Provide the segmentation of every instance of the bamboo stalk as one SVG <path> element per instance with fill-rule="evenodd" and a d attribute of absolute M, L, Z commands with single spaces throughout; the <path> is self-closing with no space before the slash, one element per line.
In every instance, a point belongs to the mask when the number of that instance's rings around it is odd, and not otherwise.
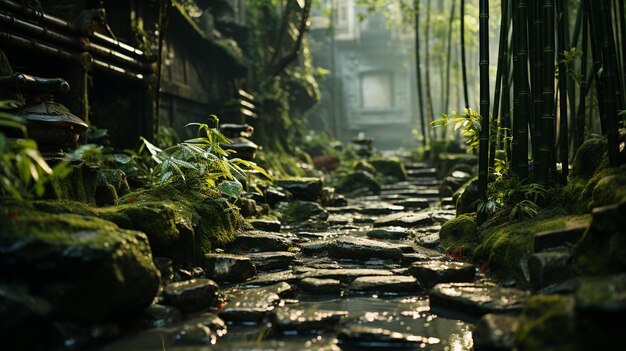
<path fill-rule="evenodd" d="M 424 113 L 424 105 L 422 87 L 421 67 L 420 56 L 420 51 L 419 18 L 420 14 L 419 9 L 419 0 L 414 0 L 415 22 L 415 44 L 416 66 L 416 71 L 417 87 L 419 110 L 422 131 L 423 137 L 423 146 L 427 147 L 428 133 L 426 125 L 426 117 Z"/>
<path fill-rule="evenodd" d="M 514 113 L 513 120 L 514 128 L 513 149 L 512 153 L 513 159 L 513 168 L 520 179 L 524 180 L 528 178 L 528 121 L 529 117 L 528 108 L 529 103 L 528 68 L 527 15 L 528 8 L 526 0 L 516 0 L 515 9 L 515 14 L 513 20 L 513 29 L 515 46 L 514 63 Z"/>
<path fill-rule="evenodd" d="M 594 77 L 596 94 L 598 102 L 598 107 L 600 118 L 600 123 L 602 134 L 606 136 L 607 128 L 604 99 L 604 79 L 600 79 L 600 75 L 603 63 L 602 58 L 602 49 L 600 44 L 603 40 L 601 33 L 602 28 L 600 23 L 601 19 L 599 11 L 599 6 L 594 6 L 593 1 L 588 1 L 589 32 L 591 36 L 590 41 L 593 60 L 593 64 L 592 73 Z M 589 83 L 588 88 L 592 87 Z"/>
<path fill-rule="evenodd" d="M 467 109 L 469 108 L 468 85 L 467 78 L 466 57 L 465 34 L 465 23 L 464 19 L 465 13 L 465 0 L 460 0 L 460 30 L 461 52 L 462 76 L 465 107 Z"/>
<path fill-rule="evenodd" d="M 539 155 L 537 174 L 537 179 L 542 182 L 548 182 L 550 177 L 549 171 L 553 168 L 555 140 L 554 132 L 555 94 L 554 80 L 555 72 L 554 66 L 555 60 L 555 41 L 554 37 L 555 11 L 555 5 L 554 0 L 543 0 L 544 39 L 543 60 L 545 78 L 543 88 L 543 102 L 544 100 L 542 119 L 541 118 L 542 140 Z"/>
<path fill-rule="evenodd" d="M 544 105 L 542 90 L 545 79 L 551 79 L 544 76 L 542 55 L 543 45 L 543 26 L 542 5 L 541 1 L 534 1 L 532 6 L 533 10 L 533 25 L 531 33 L 533 34 L 533 41 L 534 55 L 531 55 L 532 99 L 533 99 L 532 110 L 532 116 L 529 121 L 529 125 L 532 142 L 532 159 L 533 167 L 536 171 L 538 167 L 540 144 L 543 138 L 543 131 L 541 127 L 541 119 Z M 535 179 L 537 174 L 535 172 Z"/>
<path fill-rule="evenodd" d="M 566 45 L 566 35 L 568 23 L 567 21 L 568 11 L 566 1 L 561 0 L 557 0 L 559 19 L 557 36 L 558 40 L 559 75 L 559 105 L 560 109 L 559 122 L 559 127 L 560 131 L 559 136 L 559 157 L 562 164 L 562 175 L 561 180 L 562 184 L 566 184 L 569 172 L 569 147 L 568 124 L 568 110 L 567 99 L 568 85 L 567 70 L 565 62 L 565 51 L 570 50 Z"/>
<path fill-rule="evenodd" d="M 586 3 L 587 0 L 581 0 L 581 7 L 580 11 L 582 11 L 581 17 L 582 25 L 582 48 L 583 54 L 582 54 L 580 71 L 581 79 L 579 102 L 577 113 L 575 133 L 574 138 L 574 150 L 577 150 L 582 144 L 584 140 L 585 130 L 586 99 L 588 90 L 587 83 L 587 63 L 589 54 L 589 45 L 588 41 L 589 37 L 589 26 Z"/>
<path fill-rule="evenodd" d="M 489 83 L 489 0 L 480 0 L 479 5 L 479 39 L 480 61 L 479 65 L 480 75 L 480 104 L 481 126 L 479 153 L 478 186 L 479 196 L 483 201 L 487 201 L 488 171 L 489 143 L 490 126 L 489 125 L 490 100 Z M 479 222 L 483 222 L 486 218 L 486 213 L 479 213 Z"/>
<path fill-rule="evenodd" d="M 601 18 L 603 18 L 600 32 L 603 38 L 602 45 L 603 67 L 602 77 L 605 90 L 604 105 L 605 103 L 607 145 L 610 165 L 614 167 L 619 166 L 619 147 L 617 117 L 617 102 L 621 96 L 619 89 L 619 85 L 616 74 L 615 49 L 613 38 L 613 32 L 612 23 L 610 20 L 610 8 L 608 4 L 608 0 L 600 0 L 599 10 Z"/>
<path fill-rule="evenodd" d="M 507 13 L 508 11 L 508 1 L 504 0 L 501 4 L 502 19 L 501 19 L 498 55 L 498 60 L 496 72 L 496 82 L 494 92 L 494 100 L 492 116 L 494 120 L 501 120 L 501 116 L 499 108 L 500 104 L 502 81 L 507 79 L 505 74 L 503 74 L 504 64 L 504 60 L 506 59 L 505 52 L 507 48 L 508 30 L 509 21 Z M 497 140 L 491 140 L 489 156 L 489 168 L 493 169 L 495 165 L 495 161 L 496 145 L 498 144 Z M 499 129 L 502 124 L 501 122 L 494 121 L 495 126 Z M 496 135 L 500 134 L 497 129 Z"/>
<path fill-rule="evenodd" d="M 24 34 L 31 35 L 39 39 L 50 41 L 65 47 L 85 51 L 89 44 L 89 39 L 70 36 L 56 32 L 50 29 L 37 24 L 31 23 L 6 13 L 0 12 L 0 24 L 12 28 L 20 34 Z"/>
<path fill-rule="evenodd" d="M 85 52 L 81 53 L 76 53 L 32 40 L 2 31 L 0 31 L 0 42 L 10 45 L 16 46 L 26 50 L 29 50 L 39 54 L 52 57 L 69 63 L 78 65 L 87 70 L 91 67 L 92 61 L 91 55 Z"/>

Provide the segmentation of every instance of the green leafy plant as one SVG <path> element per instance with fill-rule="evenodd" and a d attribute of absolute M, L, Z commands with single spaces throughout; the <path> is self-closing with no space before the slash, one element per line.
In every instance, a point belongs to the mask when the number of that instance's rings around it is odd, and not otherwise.
<path fill-rule="evenodd" d="M 30 139 L 9 139 L 4 133 L 0 132 L 0 195 L 9 196 L 20 201 L 34 196 L 41 197 L 45 191 L 45 185 L 54 177 L 63 178 L 71 172 L 67 162 L 61 162 L 52 167 L 44 159 L 39 152 L 35 141 Z M 12 107 L 10 102 L 0 102 L 0 130 L 13 130 L 27 136 L 26 128 L 23 120 L 4 111 L 2 111 Z"/>
<path fill-rule="evenodd" d="M 468 151 L 473 151 L 478 149 L 481 129 L 481 125 L 480 123 L 481 117 L 477 112 L 470 108 L 467 108 L 465 112 L 460 114 L 456 112 L 452 112 L 451 118 L 448 114 L 442 114 L 442 117 L 433 121 L 429 124 L 431 128 L 447 127 L 451 124 L 454 124 L 454 132 L 460 131 L 460 135 L 467 138 L 466 144 L 468 145 Z"/>
<path fill-rule="evenodd" d="M 235 199 L 242 195 L 244 188 L 244 183 L 249 187 L 252 177 L 259 176 L 266 179 L 271 179 L 270 175 L 262 168 L 252 162 L 237 158 L 229 158 L 230 153 L 221 146 L 230 142 L 218 129 L 219 121 L 216 116 L 211 116 L 214 127 L 212 127 L 205 123 L 190 123 L 186 127 L 197 127 L 197 137 L 183 141 L 167 148 L 162 149 L 143 138 L 139 154 L 145 149 L 156 166 L 151 168 L 150 175 L 151 182 L 161 184 L 179 180 L 184 182 L 191 177 L 201 177 L 212 186 L 216 187 L 226 197 Z"/>

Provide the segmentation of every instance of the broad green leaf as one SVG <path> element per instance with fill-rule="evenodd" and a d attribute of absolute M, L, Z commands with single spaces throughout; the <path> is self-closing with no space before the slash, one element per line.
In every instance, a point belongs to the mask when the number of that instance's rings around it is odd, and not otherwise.
<path fill-rule="evenodd" d="M 240 196 L 243 190 L 243 187 L 241 183 L 235 180 L 233 181 L 222 181 L 222 182 L 218 184 L 218 188 L 222 194 L 234 198 L 236 198 Z"/>

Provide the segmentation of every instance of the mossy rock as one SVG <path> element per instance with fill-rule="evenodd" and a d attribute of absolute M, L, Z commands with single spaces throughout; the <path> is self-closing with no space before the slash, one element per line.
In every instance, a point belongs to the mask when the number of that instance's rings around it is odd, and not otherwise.
<path fill-rule="evenodd" d="M 98 215 L 103 218 L 115 223 L 122 228 L 137 230 L 145 233 L 148 237 L 152 250 L 156 256 L 172 257 L 172 250 L 180 235 L 179 231 L 176 225 L 175 207 L 172 203 L 166 202 L 152 202 L 142 201 L 117 206 L 107 207 L 98 210 Z"/>
<path fill-rule="evenodd" d="M 356 171 L 342 176 L 336 181 L 335 190 L 340 193 L 345 194 L 379 194 L 381 190 L 381 186 L 371 173 L 363 171 Z"/>
<path fill-rule="evenodd" d="M 626 272 L 626 201 L 620 204 L 599 208 L 593 209 L 591 223 L 580 242 L 576 244 L 575 255 L 576 269 L 579 274 L 586 275 L 593 275 L 619 273 Z"/>
<path fill-rule="evenodd" d="M 440 238 L 440 242 L 439 247 L 446 252 L 450 252 L 455 254 L 472 253 L 480 241 L 478 235 L 479 229 L 474 215 L 465 214 L 445 222 L 442 226 L 439 234 Z"/>
<path fill-rule="evenodd" d="M 79 201 L 90 204 L 95 204 L 95 197 L 98 175 L 98 168 L 83 164 L 72 166 L 70 174 L 66 177 L 62 179 L 52 178 L 50 183 L 47 186 L 45 197 L 50 199 L 71 200 Z"/>
<path fill-rule="evenodd" d="M 575 301 L 572 296 L 550 295 L 532 296 L 527 302 L 518 321 L 518 326 L 514 337 L 517 348 L 521 351 L 536 351 L 540 350 L 553 351 L 561 351 L 578 350 L 576 327 L 575 305 Z"/>
<path fill-rule="evenodd" d="M 157 292 L 160 280 L 159 272 L 154 265 L 147 237 L 141 232 L 121 229 L 112 222 L 96 218 L 70 214 L 50 214 L 21 208 L 14 210 L 12 216 L 0 216 L 0 273 L 5 281 L 19 281 L 27 284 L 31 294 L 52 306 L 47 316 L 55 320 L 79 323 L 99 323 L 132 315 L 143 310 L 151 303 Z"/>
<path fill-rule="evenodd" d="M 326 220 L 329 215 L 318 203 L 307 201 L 292 201 L 290 202 L 282 202 L 277 205 L 277 210 L 280 215 L 281 222 L 286 223 L 297 223 L 306 221 L 310 219 L 317 220 Z"/>
<path fill-rule="evenodd" d="M 605 167 L 608 165 L 607 146 L 606 140 L 602 139 L 590 139 L 583 143 L 577 151 L 572 164 L 572 168 L 570 176 L 573 178 L 577 178 L 590 179 L 599 168 Z"/>
<path fill-rule="evenodd" d="M 474 177 L 469 180 L 456 191 L 453 195 L 453 200 L 456 205 L 456 212 L 457 216 L 464 214 L 476 212 L 477 208 L 477 204 L 479 199 L 478 188 L 478 177 Z"/>
<path fill-rule="evenodd" d="M 488 228 L 482 234 L 481 242 L 474 252 L 474 258 L 483 261 L 488 261 L 490 267 L 496 272 L 509 277 L 513 277 L 522 282 L 526 282 L 527 278 L 525 272 L 526 263 L 529 255 L 534 252 L 534 238 L 536 234 L 553 230 L 579 226 L 587 224 L 590 219 L 590 215 L 562 215 L 562 212 L 547 211 L 538 213 L 534 218 L 521 221 L 508 222 L 503 224 Z"/>
<path fill-rule="evenodd" d="M 200 262 L 205 254 L 216 248 L 223 247 L 234 239 L 237 234 L 244 228 L 245 222 L 237 209 L 228 205 L 221 196 L 218 190 L 203 179 L 188 179 L 186 183 L 178 182 L 158 186 L 153 188 L 132 193 L 120 198 L 120 202 L 131 208 L 145 204 L 165 208 L 166 218 L 162 220 L 168 232 L 166 238 L 170 238 L 175 235 L 172 220 L 179 236 L 172 249 L 172 258 L 176 261 L 191 261 Z"/>
<path fill-rule="evenodd" d="M 97 186 L 95 194 L 95 202 L 97 206 L 108 206 L 117 205 L 119 197 L 115 188 L 112 184 L 107 184 L 102 186 Z"/>
<path fill-rule="evenodd" d="M 370 161 L 371 165 L 375 168 L 376 172 L 386 177 L 391 177 L 398 181 L 404 181 L 408 178 L 404 163 L 400 159 L 396 158 L 387 158 L 383 159 L 371 159 Z"/>
<path fill-rule="evenodd" d="M 352 167 L 352 170 L 357 171 L 365 171 L 375 175 L 376 171 L 376 170 L 373 165 L 369 162 L 365 160 L 357 160 Z"/>

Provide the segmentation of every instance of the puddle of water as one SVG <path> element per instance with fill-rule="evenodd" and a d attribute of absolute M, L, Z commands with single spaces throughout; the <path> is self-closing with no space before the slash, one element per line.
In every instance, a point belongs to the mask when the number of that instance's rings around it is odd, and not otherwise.
<path fill-rule="evenodd" d="M 339 310 L 348 311 L 350 315 L 343 321 L 342 325 L 356 324 L 387 329 L 395 332 L 406 333 L 429 338 L 436 338 L 440 340 L 438 344 L 426 346 L 425 350 L 450 351 L 472 350 L 471 324 L 459 319 L 442 317 L 431 311 L 426 297 L 418 296 L 383 297 L 373 296 L 349 296 L 342 298 L 303 296 L 299 302 L 289 306 L 293 308 L 324 310 Z M 216 340 L 215 345 L 185 345 L 175 339 L 183 323 L 166 328 L 156 328 L 144 331 L 104 347 L 101 351 L 178 351 L 239 350 L 340 350 L 334 332 L 303 334 L 289 333 L 285 334 L 273 332 L 270 324 L 246 325 L 229 325 L 227 334 Z M 376 345 L 370 342 L 369 346 L 359 345 L 358 350 L 389 350 L 385 347 L 372 347 Z M 184 323 L 188 325 L 202 322 L 198 319 L 190 319 Z"/>

